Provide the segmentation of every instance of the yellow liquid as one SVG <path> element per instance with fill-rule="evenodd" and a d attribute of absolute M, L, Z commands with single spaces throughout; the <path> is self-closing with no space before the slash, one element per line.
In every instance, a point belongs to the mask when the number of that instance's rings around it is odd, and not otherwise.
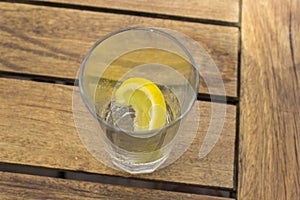
<path fill-rule="evenodd" d="M 117 86 L 120 85 L 126 76 L 131 77 L 130 73 L 135 67 L 140 66 L 141 76 L 151 73 L 157 78 L 165 78 L 163 73 L 152 71 L 152 67 L 155 68 L 157 63 L 160 65 L 170 66 L 184 76 L 188 76 L 190 71 L 191 65 L 187 60 L 171 52 L 158 49 L 140 49 L 124 54 L 112 62 L 107 68 L 98 82 L 95 92 L 95 108 L 98 116 L 106 121 L 113 126 L 117 126 L 122 129 L 127 131 L 117 131 L 106 126 L 101 123 L 100 124 L 106 135 L 106 137 L 111 143 L 114 149 L 115 154 L 114 156 L 121 160 L 123 159 L 127 162 L 138 163 L 145 163 L 154 161 L 160 159 L 166 155 L 164 148 L 172 141 L 178 129 L 180 122 L 176 123 L 171 126 L 148 137 L 140 137 L 137 135 L 128 134 L 129 131 L 133 131 L 133 126 L 134 110 L 128 108 L 124 111 L 120 111 L 114 105 L 114 92 Z M 167 87 L 163 85 L 158 85 L 164 96 L 167 107 L 167 113 L 166 124 L 170 123 L 178 117 L 181 113 L 179 101 L 174 93 Z M 120 119 L 123 114 L 125 115 L 124 119 Z M 176 86 L 176 80 L 173 80 L 173 81 Z M 146 153 L 140 155 L 139 153 Z"/>

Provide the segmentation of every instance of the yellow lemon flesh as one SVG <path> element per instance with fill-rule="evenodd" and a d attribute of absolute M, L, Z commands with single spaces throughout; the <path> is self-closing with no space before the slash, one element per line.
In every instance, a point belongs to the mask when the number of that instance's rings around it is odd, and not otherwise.
<path fill-rule="evenodd" d="M 159 128 L 165 125 L 166 119 L 166 105 L 163 94 L 156 84 L 147 79 L 141 78 L 129 78 L 122 83 L 115 93 L 116 104 L 119 106 L 132 106 L 135 112 L 134 127 L 134 131 L 140 131 L 151 130 Z"/>

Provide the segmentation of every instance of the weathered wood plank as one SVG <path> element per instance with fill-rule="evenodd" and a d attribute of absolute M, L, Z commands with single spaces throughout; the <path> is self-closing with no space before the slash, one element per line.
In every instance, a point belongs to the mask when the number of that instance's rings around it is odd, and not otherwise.
<path fill-rule="evenodd" d="M 224 128 L 219 140 L 211 152 L 205 157 L 201 159 L 198 157 L 200 147 L 207 131 L 211 117 L 211 106 L 210 102 L 201 102 L 197 101 L 201 114 L 200 123 L 192 121 L 195 126 L 199 125 L 198 133 L 192 144 L 182 157 L 169 166 L 151 174 L 134 176 L 111 169 L 97 161 L 94 157 L 90 155 L 81 142 L 78 135 L 74 124 L 72 112 L 72 93 L 73 87 L 61 85 L 20 80 L 0 78 L 0 161 L 4 162 L 63 169 L 74 170 L 127 177 L 132 177 L 153 180 L 157 180 L 201 185 L 214 186 L 226 188 L 233 188 L 234 166 L 235 120 L 235 106 L 228 105 Z"/>
<path fill-rule="evenodd" d="M 300 148 L 300 128 L 299 124 L 300 120 L 300 46 L 300 0 L 282 1 L 273 1 L 269 0 L 261 2 L 255 2 L 248 0 L 243 0 L 242 48 L 241 99 L 240 138 L 238 195 L 239 199 L 298 199 L 300 195 L 300 160 L 299 156 Z"/>
<path fill-rule="evenodd" d="M 142 198 L 151 200 L 162 199 L 190 199 L 194 200 L 198 199 L 205 200 L 225 200 L 230 198 L 214 197 L 203 195 L 190 194 L 157 190 L 125 187 L 106 184 L 87 182 L 83 181 L 67 180 L 55 178 L 27 175 L 4 172 L 0 172 L 0 196 L 2 200 L 9 199 L 102 199 L 106 200 L 113 199 L 133 199 L 133 200 Z"/>
<path fill-rule="evenodd" d="M 70 4 L 74 4 L 86 6 L 90 6 L 102 8 L 126 10 L 159 14 L 163 14 L 196 18 L 233 22 L 237 23 L 239 19 L 239 0 L 204 0 L 200 1 L 196 0 L 185 1 L 177 0 L 169 1 L 151 0 L 153 1 L 141 0 L 134 1 L 128 0 L 108 0 L 104 1 L 98 0 L 89 0 L 85 1 L 79 0 L 50 0 L 50 2 L 65 3 Z"/>
<path fill-rule="evenodd" d="M 94 43 L 103 36 L 110 32 L 120 28 L 136 26 L 150 26 L 167 28 L 177 30 L 190 36 L 197 41 L 207 50 L 214 60 L 220 71 L 223 79 L 227 95 L 232 96 L 236 96 L 237 84 L 237 65 L 238 43 L 238 28 L 232 27 L 226 27 L 185 22 L 126 15 L 84 11 L 68 9 L 28 5 L 8 3 L 1 2 L 0 5 L 0 70 L 4 71 L 25 73 L 68 78 L 75 78 L 78 70 L 85 55 Z M 202 80 L 200 90 L 203 93 L 209 93 L 203 81 Z"/>

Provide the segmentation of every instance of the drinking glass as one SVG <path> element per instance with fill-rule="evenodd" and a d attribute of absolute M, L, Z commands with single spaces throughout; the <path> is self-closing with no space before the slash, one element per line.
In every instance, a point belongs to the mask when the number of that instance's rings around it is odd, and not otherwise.
<path fill-rule="evenodd" d="M 79 87 L 82 100 L 92 115 L 98 122 L 102 130 L 99 134 L 104 145 L 104 149 L 109 155 L 114 166 L 129 173 L 147 173 L 152 172 L 160 166 L 168 157 L 174 145 L 174 141 L 179 127 L 182 120 L 191 109 L 196 99 L 199 86 L 199 73 L 197 67 L 193 58 L 186 47 L 174 37 L 160 29 L 147 27 L 135 27 L 123 29 L 110 33 L 95 44 L 88 53 L 83 62 L 79 74 Z M 115 101 L 115 92 L 123 82 L 130 78 L 144 78 L 153 82 L 161 91 L 164 97 L 166 105 L 166 122 L 164 126 L 153 130 L 135 130 L 133 124 L 135 112 L 130 106 L 118 106 Z"/>

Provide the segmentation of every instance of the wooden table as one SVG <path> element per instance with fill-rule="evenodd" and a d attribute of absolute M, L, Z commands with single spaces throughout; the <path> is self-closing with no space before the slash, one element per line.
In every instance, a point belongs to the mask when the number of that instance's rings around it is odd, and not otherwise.
<path fill-rule="evenodd" d="M 300 110 L 300 0 L 263 1 L 259 2 L 231 0 L 151 1 L 110 0 L 104 1 L 58 0 L 38 1 L 13 0 L 0 3 L 0 162 L 0 199 L 93 199 L 181 199 L 299 199 L 300 193 Z M 201 86 L 197 101 L 201 114 L 198 132 L 192 144 L 182 157 L 173 164 L 163 169 L 147 175 L 131 175 L 108 168 L 95 159 L 85 148 L 79 138 L 73 121 L 72 110 L 72 92 L 76 74 L 85 55 L 89 49 L 99 38 L 116 29 L 134 26 L 148 26 L 170 28 L 184 33 L 200 43 L 209 52 L 222 74 L 227 96 L 227 113 L 223 130 L 219 140 L 212 151 L 205 158 L 199 159 L 198 153 L 208 128 L 211 115 L 210 106 L 221 102 L 210 102 L 210 95 L 204 83 Z"/>

